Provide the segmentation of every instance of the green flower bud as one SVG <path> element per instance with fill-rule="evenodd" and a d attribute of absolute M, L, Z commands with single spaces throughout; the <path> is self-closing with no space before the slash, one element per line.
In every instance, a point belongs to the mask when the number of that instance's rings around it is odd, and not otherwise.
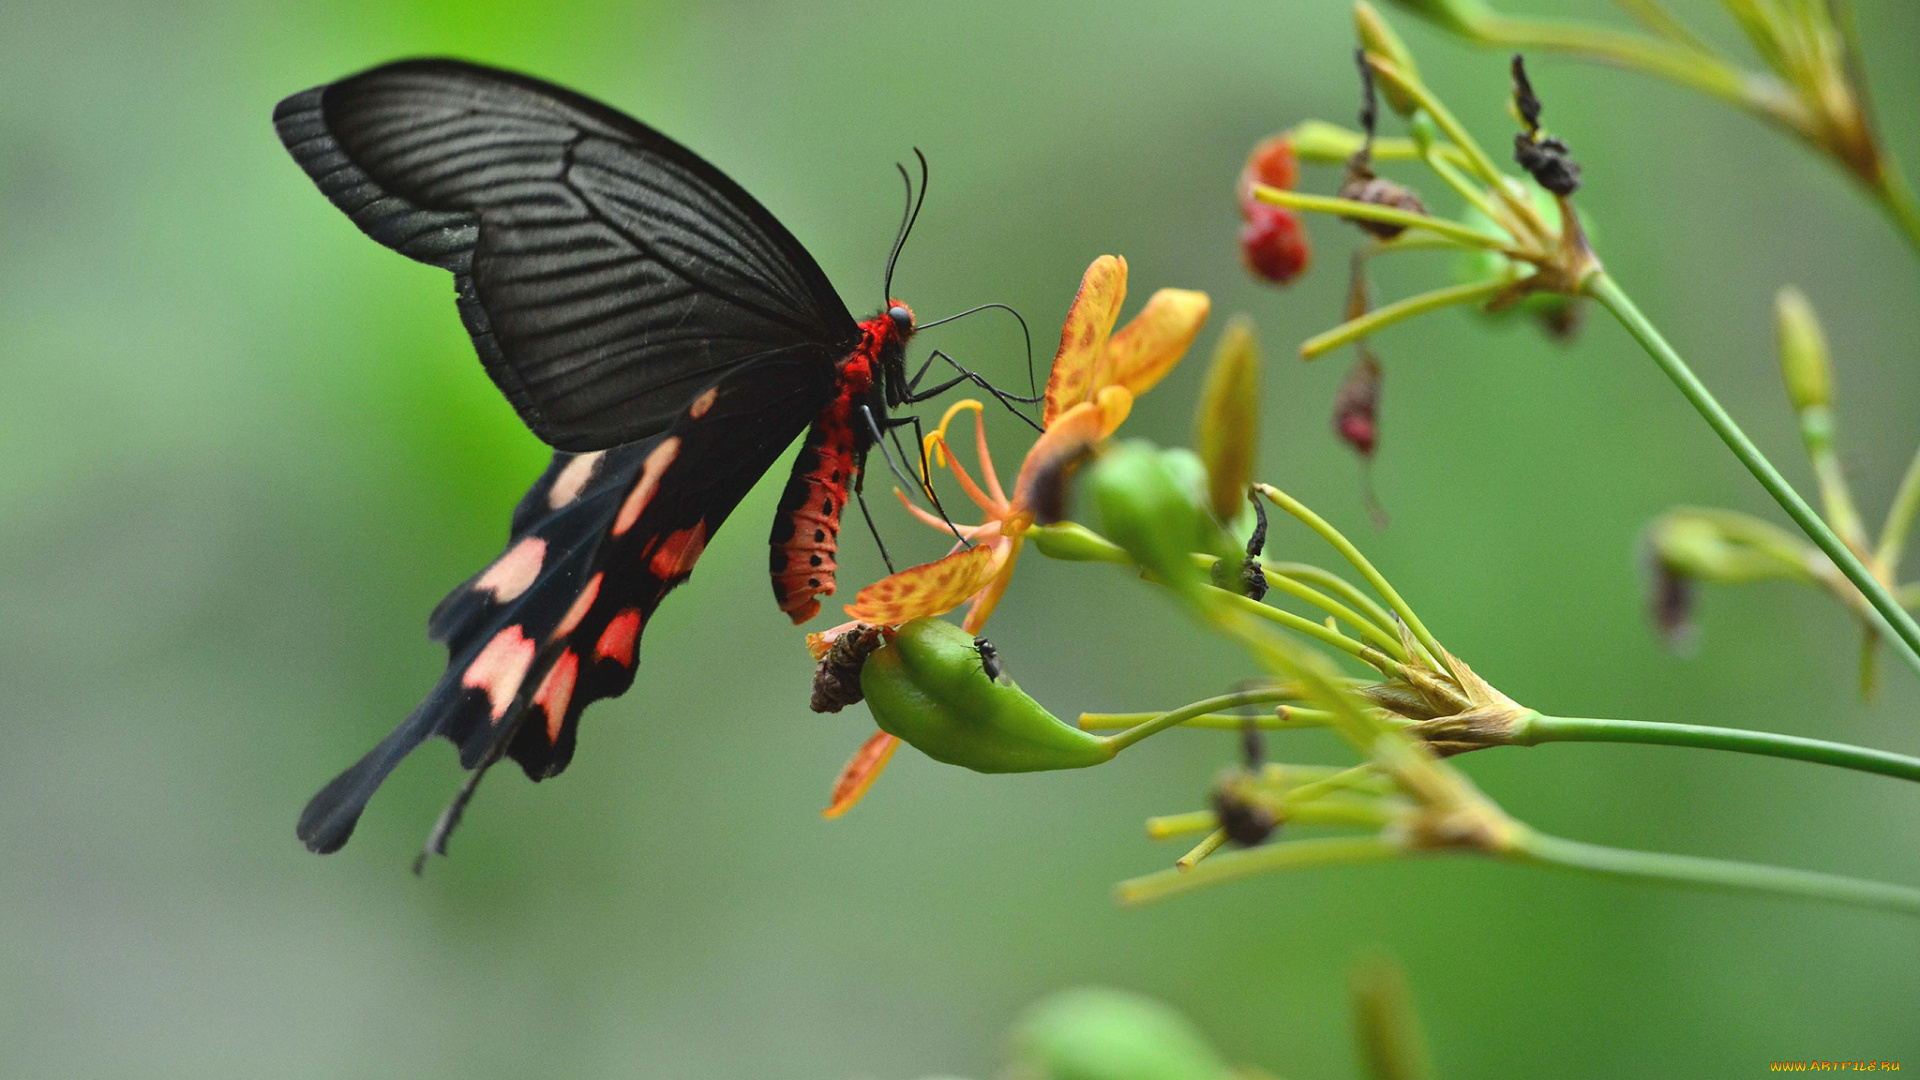
<path fill-rule="evenodd" d="M 1297 160 L 1325 164 L 1341 164 L 1348 160 L 1363 145 L 1363 136 L 1358 132 L 1322 120 L 1305 120 L 1290 130 L 1291 141 Z"/>
<path fill-rule="evenodd" d="M 1232 1074 L 1189 1021 L 1156 1002 L 1116 991 L 1092 988 L 1065 991 L 1036 1005 L 1018 1027 L 1015 1037 L 1013 1075 L 1036 1080 L 1227 1080 Z"/>
<path fill-rule="evenodd" d="M 1821 324 L 1808 298 L 1797 288 L 1789 286 L 1777 292 L 1775 303 L 1776 332 L 1780 365 L 1789 398 L 1796 412 L 1825 408 L 1830 404 L 1831 378 L 1828 347 Z"/>
<path fill-rule="evenodd" d="M 998 680 L 990 675 L 977 640 L 956 625 L 935 618 L 919 618 L 900 627 L 888 644 L 867 659 L 860 679 L 865 699 L 878 726 L 936 760 L 990 774 L 1080 768 L 1102 763 L 1118 752 L 1109 740 L 1060 721 L 1003 675 Z"/>
<path fill-rule="evenodd" d="M 1356 32 L 1362 47 L 1368 55 L 1379 57 L 1389 62 L 1410 80 L 1418 80 L 1419 76 L 1412 54 L 1384 18 L 1365 0 L 1357 0 L 1354 9 Z M 1379 87 L 1390 107 L 1402 117 L 1412 116 L 1419 105 L 1399 87 L 1384 80 Z"/>
<path fill-rule="evenodd" d="M 1126 563 L 1131 561 L 1125 551 L 1083 526 L 1073 522 L 1059 522 L 1051 525 L 1033 527 L 1025 534 L 1038 550 L 1047 557 L 1064 561 L 1092 561 L 1118 563 Z"/>
<path fill-rule="evenodd" d="M 1260 357 L 1251 321 L 1242 315 L 1231 322 L 1219 341 L 1202 393 L 1196 417 L 1195 442 L 1206 471 L 1208 502 L 1216 520 L 1224 524 L 1233 521 L 1244 510 L 1255 458 L 1260 392 Z"/>
<path fill-rule="evenodd" d="M 1132 559 L 1177 592 L 1192 596 L 1204 582 L 1190 555 L 1193 551 L 1212 549 L 1204 514 L 1198 509 L 1198 492 L 1204 489 L 1204 468 L 1192 454 L 1163 454 L 1147 443 L 1132 441 L 1109 450 L 1094 469 L 1091 484 L 1106 536 L 1125 549 Z"/>
<path fill-rule="evenodd" d="M 1453 32 L 1477 40 L 1484 25 L 1497 17 L 1494 12 L 1479 0 L 1393 0 L 1399 7 Z"/>

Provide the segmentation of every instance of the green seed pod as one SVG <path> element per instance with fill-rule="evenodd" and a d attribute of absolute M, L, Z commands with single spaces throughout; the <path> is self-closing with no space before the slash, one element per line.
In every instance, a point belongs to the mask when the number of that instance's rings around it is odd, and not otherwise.
<path fill-rule="evenodd" d="M 1118 752 L 1110 741 L 1060 721 L 1007 679 L 1000 682 L 989 676 L 977 641 L 956 625 L 935 618 L 919 618 L 902 625 L 887 645 L 867 658 L 860 680 L 865 699 L 878 726 L 939 761 L 989 773 L 1020 772 L 1080 768 L 1102 763 Z"/>
<path fill-rule="evenodd" d="M 1163 1005 L 1141 997 L 1106 989 L 1082 988 L 1060 993 L 1036 1005 L 1023 1020 L 1015 1034 L 1013 1075 L 1054 1080 L 1227 1080 L 1232 1074 L 1191 1023 Z"/>

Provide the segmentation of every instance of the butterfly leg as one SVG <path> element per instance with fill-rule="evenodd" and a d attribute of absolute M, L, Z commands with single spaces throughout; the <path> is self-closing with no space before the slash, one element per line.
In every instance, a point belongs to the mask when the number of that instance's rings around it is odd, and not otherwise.
<path fill-rule="evenodd" d="M 1037 430 L 1043 430 L 1041 426 L 1020 410 L 1015 403 L 1031 404 L 1042 400 L 1043 395 L 1035 395 L 1031 397 L 1009 394 L 996 387 L 982 376 L 964 367 L 943 351 L 936 349 L 930 354 L 927 364 L 931 364 L 934 359 L 942 359 L 959 371 L 960 375 L 936 387 L 923 391 L 918 390 L 917 385 L 928 369 L 924 366 L 909 385 L 905 403 L 910 404 L 929 399 L 964 382 L 972 382 L 993 396 L 1012 413 Z"/>
<path fill-rule="evenodd" d="M 925 492 L 943 521 L 963 545 L 971 548 L 974 544 L 961 534 L 958 528 L 951 520 L 929 482 L 916 482 L 908 479 L 887 450 L 883 430 L 869 406 L 861 405 L 860 411 L 874 444 L 879 447 L 889 469 L 902 484 Z M 895 447 L 900 450 L 903 460 L 907 457 L 903 447 L 899 447 L 897 431 L 910 423 L 915 429 L 918 443 L 921 447 L 922 476 L 928 476 L 924 437 L 919 435 L 920 425 L 917 415 L 904 418 L 889 419 L 885 432 L 893 434 Z M 856 482 L 856 493 L 864 482 L 864 467 Z"/>

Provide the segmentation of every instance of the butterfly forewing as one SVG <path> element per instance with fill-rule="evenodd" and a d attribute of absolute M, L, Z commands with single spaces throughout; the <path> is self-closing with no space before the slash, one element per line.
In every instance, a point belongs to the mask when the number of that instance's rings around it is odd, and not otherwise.
<path fill-rule="evenodd" d="M 283 143 L 326 195 L 371 237 L 413 258 L 453 271 L 463 319 L 487 370 L 534 432 L 557 448 L 584 452 L 629 443 L 662 431 L 696 393 L 733 368 L 802 344 L 819 345 L 829 364 L 859 341 L 859 330 L 816 263 L 775 218 L 721 172 L 648 126 L 565 89 L 523 76 L 455 61 L 421 60 L 388 65 L 285 99 L 274 115 Z"/>

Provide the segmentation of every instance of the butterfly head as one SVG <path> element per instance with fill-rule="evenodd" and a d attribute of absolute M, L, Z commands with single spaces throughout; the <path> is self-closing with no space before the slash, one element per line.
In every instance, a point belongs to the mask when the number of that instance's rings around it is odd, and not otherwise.
<path fill-rule="evenodd" d="M 912 310 L 905 304 L 897 300 L 891 300 L 885 313 L 890 326 L 890 336 L 903 345 L 913 334 L 916 327 Z"/>

